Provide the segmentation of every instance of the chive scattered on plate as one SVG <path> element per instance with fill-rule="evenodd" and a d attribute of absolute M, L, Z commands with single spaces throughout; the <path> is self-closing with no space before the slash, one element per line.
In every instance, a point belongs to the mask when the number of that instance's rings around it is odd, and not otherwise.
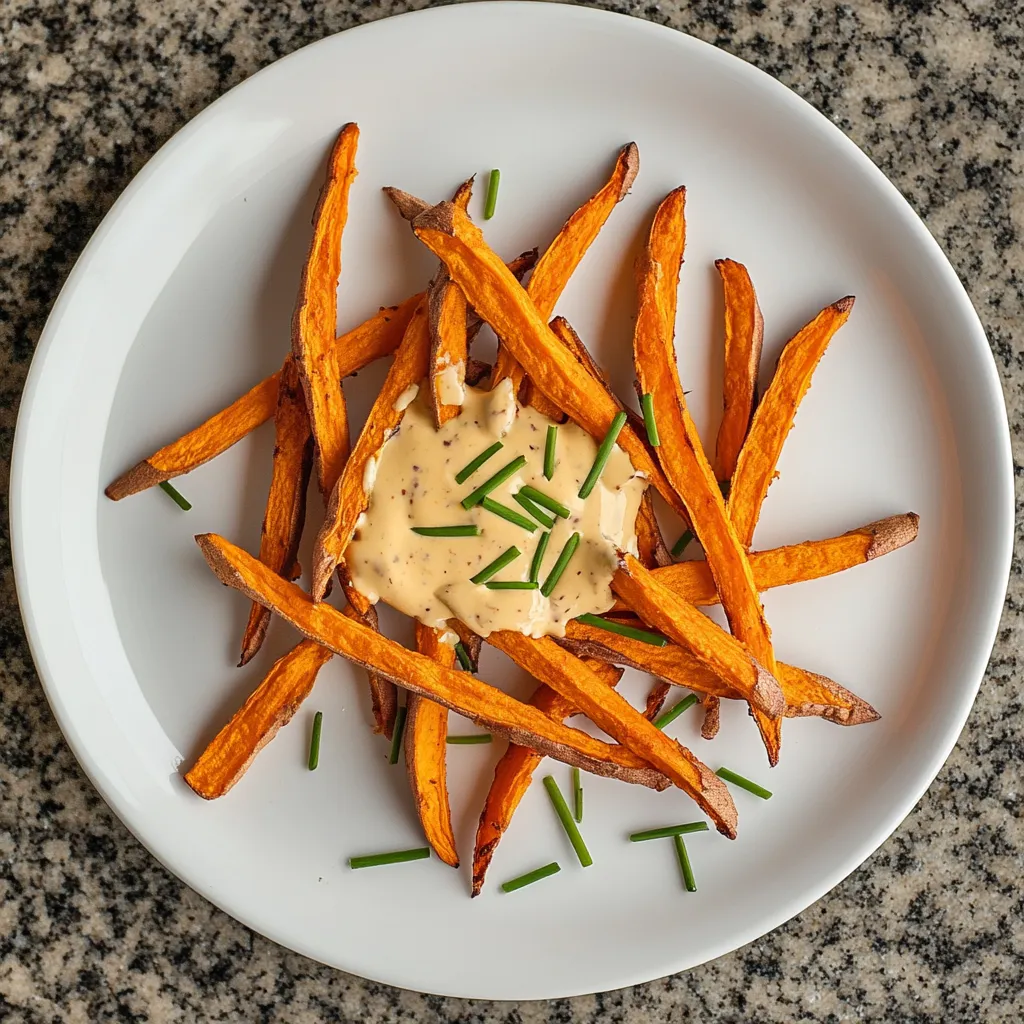
<path fill-rule="evenodd" d="M 537 524 L 520 513 L 488 497 L 484 497 L 479 506 L 497 516 L 532 533 L 537 529 Z"/>
<path fill-rule="evenodd" d="M 708 831 L 708 824 L 702 821 L 669 826 L 633 833 L 629 835 L 630 842 L 640 842 L 677 836 L 687 834 Z"/>
<path fill-rule="evenodd" d="M 555 564 L 545 580 L 540 590 L 545 597 L 550 597 L 552 593 L 568 565 L 580 542 L 580 534 L 576 531 L 566 542 Z"/>
<path fill-rule="evenodd" d="M 509 893 L 557 873 L 561 870 L 558 862 L 553 862 L 544 866 L 510 880 L 502 884 L 501 888 L 504 892 Z"/>
<path fill-rule="evenodd" d="M 557 784 L 554 778 L 549 775 L 544 778 L 543 782 L 554 809 L 573 848 L 582 867 L 592 866 L 593 861 Z"/>
<path fill-rule="evenodd" d="M 544 460 L 544 475 L 546 479 L 551 480 L 554 476 L 557 435 L 557 426 L 553 424 L 547 427 Z"/>
<path fill-rule="evenodd" d="M 351 869 L 356 869 L 428 859 L 430 855 L 429 847 L 422 847 L 413 849 L 353 857 L 349 857 L 349 865 Z"/>
<path fill-rule="evenodd" d="M 590 613 L 586 613 L 577 617 L 577 621 L 600 629 L 655 646 L 665 646 L 668 642 L 664 636 L 601 617 Z"/>
<path fill-rule="evenodd" d="M 490 744 L 493 739 L 492 735 L 488 733 L 482 734 L 452 735 L 446 736 L 446 743 L 454 745 Z"/>
<path fill-rule="evenodd" d="M 474 524 L 462 524 L 458 525 L 430 527 L 412 527 L 411 529 L 415 534 L 426 537 L 475 537 L 480 535 L 480 528 Z"/>
<path fill-rule="evenodd" d="M 543 558 L 551 536 L 550 532 L 545 532 L 540 536 L 532 559 L 529 579 L 533 582 L 538 582 Z"/>
<path fill-rule="evenodd" d="M 475 667 L 465 646 L 462 641 L 458 641 L 454 646 L 456 656 L 463 670 L 471 673 L 475 671 Z"/>
<path fill-rule="evenodd" d="M 473 584 L 479 585 L 484 583 L 522 554 L 514 545 L 505 551 L 470 579 Z"/>
<path fill-rule="evenodd" d="M 641 402 L 642 412 L 648 440 L 652 447 L 660 447 L 660 442 L 654 412 L 653 401 L 653 397 L 649 392 L 642 396 Z"/>
<path fill-rule="evenodd" d="M 389 763 L 393 765 L 397 764 L 401 747 L 406 720 L 407 713 L 407 709 L 406 705 L 401 705 L 397 708 L 389 759 Z"/>
<path fill-rule="evenodd" d="M 161 481 L 158 486 L 183 510 L 187 511 L 191 510 L 192 506 L 190 502 L 167 481 Z"/>
<path fill-rule="evenodd" d="M 695 694 L 690 694 L 681 700 L 654 720 L 655 727 L 659 729 L 663 729 L 688 709 L 700 702 Z"/>
<path fill-rule="evenodd" d="M 540 524 L 547 529 L 551 529 L 554 525 L 555 520 L 544 511 L 540 507 L 519 491 L 513 495 L 513 499 Z"/>
<path fill-rule="evenodd" d="M 678 861 L 686 890 L 690 892 L 696 892 L 697 888 L 685 843 L 681 835 L 674 836 L 674 844 Z"/>
<path fill-rule="evenodd" d="M 461 502 L 463 508 L 469 510 L 482 501 L 487 495 L 509 479 L 526 464 L 526 456 L 519 456 L 500 470 L 476 489 Z"/>
<path fill-rule="evenodd" d="M 548 509 L 560 518 L 567 519 L 570 517 L 571 513 L 570 509 L 561 503 L 533 487 L 528 485 L 520 488 L 519 493 L 531 501 Z"/>
<path fill-rule="evenodd" d="M 500 169 L 493 169 L 490 173 L 488 181 L 488 190 L 486 196 L 484 212 L 483 216 L 485 220 L 491 219 L 494 215 L 500 181 Z"/>
<path fill-rule="evenodd" d="M 462 484 L 486 462 L 494 455 L 503 448 L 502 442 L 498 441 L 493 444 L 478 455 L 472 460 L 461 470 L 455 476 L 456 483 Z"/>
<path fill-rule="evenodd" d="M 317 711 L 314 717 L 308 759 L 308 768 L 311 772 L 318 767 L 323 715 L 321 711 Z"/>
<path fill-rule="evenodd" d="M 694 538 L 694 534 L 691 530 L 687 529 L 682 534 L 671 549 L 671 555 L 676 558 L 680 557 L 690 543 Z"/>
<path fill-rule="evenodd" d="M 585 499 L 589 496 L 601 475 L 610 457 L 612 449 L 627 419 L 626 411 L 620 411 L 615 417 L 599 447 L 593 464 L 578 493 L 580 499 Z"/>
<path fill-rule="evenodd" d="M 724 767 L 720 767 L 716 773 L 720 778 L 737 786 L 765 800 L 771 798 L 772 792 L 728 769 Z"/>
<path fill-rule="evenodd" d="M 573 767 L 572 772 L 572 778 L 574 798 L 574 817 L 577 824 L 582 823 L 583 817 L 583 792 L 580 769 L 577 767 Z"/>

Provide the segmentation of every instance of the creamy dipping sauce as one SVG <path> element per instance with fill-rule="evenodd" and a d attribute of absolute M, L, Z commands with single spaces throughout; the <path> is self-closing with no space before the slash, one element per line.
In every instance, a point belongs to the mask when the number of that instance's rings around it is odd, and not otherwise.
<path fill-rule="evenodd" d="M 635 519 L 646 481 L 635 473 L 627 455 L 615 445 L 597 485 L 585 500 L 577 495 L 595 459 L 598 444 L 573 422 L 558 425 L 555 470 L 551 481 L 543 475 L 546 434 L 551 421 L 532 409 L 519 407 L 506 380 L 489 393 L 466 387 L 462 413 L 437 430 L 425 402 L 425 388 L 407 404 L 398 431 L 385 443 L 365 481 L 372 488 L 369 506 L 345 555 L 355 588 L 372 600 L 379 599 L 428 625 L 439 629 L 453 616 L 484 637 L 495 630 L 514 630 L 531 636 L 564 635 L 567 622 L 581 614 L 606 612 L 614 603 L 610 587 L 619 549 L 636 553 Z M 522 554 L 491 579 L 528 581 L 534 552 L 546 529 L 539 524 L 533 533 L 479 506 L 466 511 L 460 501 L 521 454 L 527 463 L 488 497 L 523 515 L 528 515 L 512 497 L 524 485 L 532 486 L 570 509 L 569 519 L 557 518 L 540 567 L 539 581 L 543 584 L 572 533 L 580 533 L 580 544 L 549 598 L 538 590 L 493 590 L 470 579 L 512 546 Z M 425 537 L 411 531 L 413 527 L 450 526 L 474 523 L 481 532 L 475 537 Z M 456 474 L 498 439 L 504 446 L 461 485 L 455 481 Z"/>

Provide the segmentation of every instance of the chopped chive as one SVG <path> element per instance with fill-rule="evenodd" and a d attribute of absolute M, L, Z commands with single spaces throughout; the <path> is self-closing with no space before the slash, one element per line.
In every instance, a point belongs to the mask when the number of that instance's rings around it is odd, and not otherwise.
<path fill-rule="evenodd" d="M 555 458 L 557 435 L 557 426 L 552 424 L 547 427 L 544 461 L 544 477 L 549 480 L 553 478 L 555 467 Z"/>
<path fill-rule="evenodd" d="M 534 590 L 539 589 L 539 584 L 535 581 L 523 581 L 489 581 L 484 584 L 488 589 L 495 590 Z"/>
<path fill-rule="evenodd" d="M 731 486 L 731 480 L 729 479 L 719 481 L 719 485 L 723 498 L 724 499 L 728 499 Z"/>
<path fill-rule="evenodd" d="M 542 561 L 551 536 L 550 532 L 545 532 L 540 537 L 532 560 L 530 572 L 530 580 L 533 582 L 538 582 Z"/>
<path fill-rule="evenodd" d="M 649 393 L 642 395 L 641 404 L 645 426 L 649 443 L 654 447 L 660 447 L 660 442 L 654 413 L 653 400 L 653 396 Z"/>
<path fill-rule="evenodd" d="M 577 621 L 597 628 L 655 646 L 665 646 L 668 642 L 666 638 L 658 634 L 606 619 L 590 613 L 586 613 L 578 616 Z"/>
<path fill-rule="evenodd" d="M 672 722 L 684 712 L 699 702 L 698 698 L 693 693 L 678 702 L 672 707 L 657 718 L 654 722 L 655 727 L 659 729 L 663 729 Z"/>
<path fill-rule="evenodd" d="M 480 528 L 474 524 L 464 524 L 460 525 L 431 527 L 411 527 L 412 532 L 418 535 L 428 537 L 474 537 L 480 535 Z"/>
<path fill-rule="evenodd" d="M 626 424 L 627 416 L 626 411 L 620 411 L 615 417 L 599 447 L 593 464 L 585 480 L 578 493 L 578 497 L 584 499 L 589 496 L 601 475 L 610 457 L 612 449 L 622 428 Z"/>
<path fill-rule="evenodd" d="M 471 673 L 475 671 L 475 667 L 466 648 L 462 642 L 458 641 L 454 646 L 456 656 L 463 670 Z"/>
<path fill-rule="evenodd" d="M 495 210 L 500 180 L 500 169 L 493 169 L 490 173 L 488 183 L 488 189 L 485 202 L 484 214 L 483 215 L 485 220 L 493 218 Z"/>
<path fill-rule="evenodd" d="M 480 504 L 482 508 L 532 533 L 537 529 L 537 524 L 527 518 L 520 513 L 488 497 L 484 497 Z"/>
<path fill-rule="evenodd" d="M 473 584 L 479 585 L 485 582 L 521 555 L 519 549 L 513 546 L 506 550 L 493 561 L 482 569 L 470 579 Z"/>
<path fill-rule="evenodd" d="M 493 740 L 492 735 L 488 733 L 483 734 L 449 735 L 446 738 L 446 744 L 459 745 L 488 744 Z"/>
<path fill-rule="evenodd" d="M 682 874 L 685 887 L 688 892 L 697 892 L 697 888 L 685 843 L 680 835 L 674 836 L 674 843 L 678 861 Z"/>
<path fill-rule="evenodd" d="M 664 838 L 668 838 L 680 835 L 708 831 L 708 824 L 702 821 L 653 829 L 630 834 L 629 838 L 631 842 L 640 842 Z"/>
<path fill-rule="evenodd" d="M 765 800 L 771 798 L 772 792 L 726 768 L 720 767 L 716 773 L 720 778 L 737 786 Z"/>
<path fill-rule="evenodd" d="M 167 481 L 163 481 L 159 483 L 159 487 L 172 498 L 172 499 L 182 510 L 187 511 L 191 510 L 192 506 L 190 502 Z"/>
<path fill-rule="evenodd" d="M 556 861 L 517 877 L 502 884 L 501 888 L 504 892 L 509 893 L 557 873 L 562 869 Z"/>
<path fill-rule="evenodd" d="M 520 492 L 513 495 L 513 499 L 539 523 L 547 529 L 551 529 L 554 525 L 554 519 L 550 516 L 532 501 Z"/>
<path fill-rule="evenodd" d="M 397 709 L 393 732 L 392 743 L 389 758 L 389 763 L 393 765 L 397 764 L 401 747 L 406 720 L 407 713 L 407 709 L 406 705 L 400 705 Z"/>
<path fill-rule="evenodd" d="M 564 519 L 568 519 L 572 513 L 566 506 L 533 487 L 527 485 L 520 488 L 519 493 L 531 501 L 548 509 L 557 516 Z"/>
<path fill-rule="evenodd" d="M 461 503 L 463 508 L 468 510 L 481 502 L 489 493 L 497 488 L 511 477 L 526 464 L 525 456 L 519 456 L 500 470 L 464 499 Z"/>
<path fill-rule="evenodd" d="M 554 778 L 549 775 L 544 778 L 544 785 L 556 813 L 572 845 L 581 866 L 586 867 L 592 865 L 593 861 L 557 784 Z"/>
<path fill-rule="evenodd" d="M 673 557 L 677 557 L 681 556 L 694 537 L 692 530 L 686 529 L 672 548 L 671 553 Z"/>
<path fill-rule="evenodd" d="M 349 857 L 349 865 L 351 869 L 357 869 L 419 860 L 429 858 L 430 853 L 429 846 L 407 850 L 353 857 Z"/>
<path fill-rule="evenodd" d="M 461 484 L 472 475 L 487 461 L 494 455 L 503 448 L 502 442 L 498 441 L 493 444 L 478 455 L 472 460 L 461 470 L 455 476 L 456 483 Z"/>
<path fill-rule="evenodd" d="M 581 774 L 578 767 L 573 767 L 572 772 L 572 777 L 574 797 L 574 818 L 577 823 L 581 823 L 583 819 L 583 790 L 581 780 Z"/>
<path fill-rule="evenodd" d="M 308 760 L 308 768 L 311 772 L 318 767 L 319 754 L 321 739 L 322 722 L 323 716 L 322 712 L 318 711 L 315 714 L 312 729 Z"/>
<path fill-rule="evenodd" d="M 568 565 L 580 542 L 580 534 L 576 531 L 565 544 L 555 564 L 545 580 L 541 590 L 542 594 L 549 598 Z"/>

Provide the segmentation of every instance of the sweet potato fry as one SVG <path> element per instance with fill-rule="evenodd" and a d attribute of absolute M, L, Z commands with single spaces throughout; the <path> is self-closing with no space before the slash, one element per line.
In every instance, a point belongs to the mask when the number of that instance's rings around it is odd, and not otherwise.
<path fill-rule="evenodd" d="M 712 820 L 720 832 L 730 838 L 735 838 L 737 821 L 736 811 L 730 795 L 717 777 L 690 752 L 655 727 L 614 690 L 606 685 L 587 665 L 549 638 L 533 639 L 511 631 L 497 631 L 487 636 L 487 642 L 505 653 L 521 667 L 571 701 L 599 727 L 660 771 L 691 797 Z"/>
<path fill-rule="evenodd" d="M 762 672 L 770 678 L 775 674 L 775 658 L 764 613 L 745 551 L 727 515 L 724 500 L 690 415 L 679 379 L 674 342 L 678 281 L 685 242 L 685 189 L 679 188 L 670 193 L 660 206 L 654 218 L 647 245 L 637 264 L 638 311 L 634 334 L 634 363 L 640 393 L 651 395 L 661 443 L 656 450 L 664 473 L 686 506 L 693 529 L 701 543 L 734 636 L 746 646 Z M 763 706 L 751 706 L 764 740 L 770 764 L 777 764 L 781 739 L 781 720 Z"/>
<path fill-rule="evenodd" d="M 517 281 L 486 244 L 478 228 L 452 203 L 442 203 L 417 217 L 413 224 L 417 236 L 445 262 L 453 279 L 460 285 L 473 307 L 487 321 L 542 392 L 596 439 L 603 439 L 618 411 L 618 403 L 599 382 L 590 376 L 552 332 Z M 684 514 L 686 510 L 641 440 L 627 423 L 617 440 L 637 470 L 644 473 L 670 504 Z"/>
<path fill-rule="evenodd" d="M 209 745 L 185 777 L 187 784 L 201 797 L 210 800 L 225 795 L 244 773 L 256 755 L 293 716 L 301 703 L 310 693 L 319 670 L 332 656 L 332 652 L 311 640 L 304 640 L 276 662 L 255 691 Z"/>
<path fill-rule="evenodd" d="M 275 441 L 272 476 L 261 533 L 260 560 L 274 571 L 294 580 L 298 575 L 297 553 L 305 519 L 306 494 L 313 460 L 312 437 L 297 369 L 290 355 L 285 361 L 281 372 L 275 423 Z M 242 639 L 239 668 L 251 660 L 263 643 L 270 620 L 270 613 L 258 603 L 254 603 Z"/>
<path fill-rule="evenodd" d="M 813 374 L 832 337 L 848 319 L 855 299 L 848 295 L 825 308 L 787 343 L 780 358 L 772 381 L 761 400 L 754 415 L 747 438 L 739 454 L 729 494 L 729 513 L 741 542 L 746 547 L 750 547 L 761 507 L 776 471 L 783 444 L 792 426 L 799 405 L 810 386 Z"/>
<path fill-rule="evenodd" d="M 404 742 L 406 766 L 411 789 L 424 834 L 429 844 L 442 861 L 455 868 L 460 866 L 452 826 L 446 776 L 448 709 L 427 698 L 409 693 Z M 416 622 L 416 647 L 418 652 L 448 669 L 452 669 L 455 661 L 454 647 L 440 640 L 441 633 Z"/>
<path fill-rule="evenodd" d="M 371 706 L 374 719 L 374 733 L 381 734 L 388 739 L 392 738 L 397 712 L 397 689 L 390 680 L 372 671 L 368 671 L 368 682 L 371 699 Z M 376 632 L 380 632 L 376 607 L 369 604 L 362 612 L 350 603 L 345 608 L 343 613 Z M 345 592 L 352 591 L 348 587 Z"/>
<path fill-rule="evenodd" d="M 657 719 L 660 714 L 672 685 L 662 680 L 656 680 L 648 694 L 644 712 L 644 716 L 653 722 Z M 566 645 L 568 650 L 572 650 L 571 645 Z"/>
<path fill-rule="evenodd" d="M 252 556 L 216 534 L 202 534 L 195 538 L 217 579 L 254 600 L 259 600 L 306 636 L 343 657 L 395 682 L 398 686 L 431 699 L 477 722 L 484 728 L 564 762 L 599 775 L 610 775 L 658 789 L 665 784 L 665 776 L 625 747 L 600 741 L 578 730 L 554 722 L 543 713 L 512 698 L 466 672 L 450 670 L 390 640 L 324 603 L 315 604 L 300 587 L 274 574 Z M 632 769 L 628 776 L 621 769 Z"/>
<path fill-rule="evenodd" d="M 341 268 L 341 238 L 347 218 L 349 190 L 356 175 L 355 161 L 359 132 L 354 122 L 342 127 L 329 159 L 327 179 L 321 191 L 313 218 L 313 234 L 308 258 L 303 270 L 292 326 L 292 350 L 299 370 L 316 447 L 316 465 L 321 492 L 326 501 L 340 476 L 349 452 L 349 436 L 347 410 L 341 384 L 342 375 L 335 355 L 338 280 Z"/>

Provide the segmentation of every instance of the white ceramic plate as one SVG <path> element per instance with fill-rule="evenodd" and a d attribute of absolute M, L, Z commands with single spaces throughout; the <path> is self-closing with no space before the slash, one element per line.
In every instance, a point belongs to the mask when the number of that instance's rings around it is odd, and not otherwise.
<path fill-rule="evenodd" d="M 933 239 L 885 177 L 829 122 L 768 76 L 714 48 L 661 27 L 593 10 L 528 3 L 457 6 L 397 18 L 329 38 L 273 65 L 213 104 L 160 151 L 115 204 L 71 274 L 38 346 L 18 423 L 12 501 L 17 583 L 34 656 L 57 720 L 92 781 L 136 836 L 172 871 L 233 916 L 282 944 L 348 971 L 409 988 L 471 997 L 540 998 L 607 990 L 683 970 L 753 940 L 808 906 L 862 862 L 911 810 L 948 754 L 967 716 L 991 648 L 1008 573 L 1012 517 L 1011 463 L 1003 400 L 985 338 L 965 292 Z M 760 547 L 826 536 L 908 509 L 922 514 L 920 538 L 909 548 L 846 574 L 765 595 L 779 655 L 843 681 L 878 706 L 882 722 L 850 730 L 809 719 L 786 723 L 781 767 L 769 773 L 755 730 L 741 707 L 729 707 L 714 745 L 699 740 L 694 713 L 671 728 L 705 758 L 770 784 L 769 803 L 738 793 L 739 840 L 702 834 L 689 843 L 700 891 L 683 892 L 670 843 L 628 844 L 630 830 L 696 817 L 688 800 L 587 778 L 584 831 L 596 864 L 579 869 L 539 786 L 528 794 L 479 899 L 466 898 L 474 821 L 500 745 L 451 750 L 452 794 L 465 868 L 456 873 L 436 860 L 352 873 L 347 856 L 422 844 L 402 769 L 386 765 L 386 743 L 369 734 L 366 686 L 337 658 L 323 673 L 312 698 L 227 797 L 210 805 L 193 796 L 179 776 L 293 638 L 278 624 L 257 664 L 233 668 L 247 603 L 212 578 L 190 537 L 211 529 L 255 549 L 269 472 L 269 426 L 179 484 L 196 507 L 185 516 L 157 489 L 114 505 L 101 488 L 128 465 L 190 427 L 280 364 L 324 158 L 340 124 L 351 119 L 363 129 L 340 287 L 342 329 L 423 286 L 433 264 L 378 191 L 390 183 L 437 200 L 470 173 L 502 168 L 501 198 L 486 233 L 503 254 L 547 243 L 564 218 L 604 178 L 621 143 L 637 140 L 642 169 L 559 306 L 628 393 L 632 255 L 654 205 L 675 184 L 688 185 L 688 242 L 678 334 L 683 376 L 705 438 L 713 438 L 720 412 L 721 308 L 713 258 L 729 255 L 748 264 L 763 304 L 769 370 L 784 340 L 825 303 L 854 292 L 857 308 L 823 360 L 788 443 L 756 537 Z M 556 858 L 561 875 L 509 896 L 499 882 Z M 311 775 L 303 764 L 313 709 L 326 713 L 321 768 Z M 374 366 L 346 388 L 362 416 L 383 372 Z M 522 693 L 526 683 L 492 657 L 482 675 Z"/>

